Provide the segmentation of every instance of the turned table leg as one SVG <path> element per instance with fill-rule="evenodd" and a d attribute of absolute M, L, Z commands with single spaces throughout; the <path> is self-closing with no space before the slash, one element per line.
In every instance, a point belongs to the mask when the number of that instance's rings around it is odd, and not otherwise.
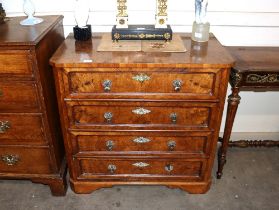
<path fill-rule="evenodd" d="M 221 147 L 219 148 L 218 155 L 218 164 L 217 177 L 219 180 L 222 176 L 222 172 L 224 165 L 226 162 L 226 156 L 230 138 L 232 130 L 232 128 L 235 117 L 237 111 L 238 105 L 240 102 L 241 97 L 239 95 L 239 88 L 235 87 L 232 87 L 232 93 L 228 98 L 228 103 L 227 114 L 226 119 L 224 132 Z"/>

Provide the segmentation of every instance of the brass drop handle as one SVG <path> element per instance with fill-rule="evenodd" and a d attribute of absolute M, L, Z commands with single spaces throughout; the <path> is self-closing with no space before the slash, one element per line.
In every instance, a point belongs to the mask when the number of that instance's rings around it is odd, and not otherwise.
<path fill-rule="evenodd" d="M 8 121 L 0 121 L 0 133 L 4 133 L 11 127 L 11 123 Z"/>
<path fill-rule="evenodd" d="M 171 140 L 169 141 L 168 141 L 167 145 L 169 150 L 172 151 L 174 150 L 176 146 L 176 142 L 172 140 Z"/>
<path fill-rule="evenodd" d="M 111 123 L 112 122 L 113 114 L 110 112 L 106 112 L 104 115 L 104 117 L 107 123 Z"/>
<path fill-rule="evenodd" d="M 112 84 L 111 80 L 104 80 L 104 82 L 102 84 L 105 92 L 109 92 L 111 89 Z"/>
<path fill-rule="evenodd" d="M 169 164 L 168 163 L 165 167 L 165 170 L 170 173 L 173 169 L 174 168 L 173 165 Z"/>
<path fill-rule="evenodd" d="M 114 174 L 117 168 L 116 165 L 110 164 L 108 166 L 108 171 L 112 174 Z"/>
<path fill-rule="evenodd" d="M 114 146 L 114 142 L 112 140 L 108 140 L 106 143 L 106 146 L 108 151 L 112 151 Z"/>
<path fill-rule="evenodd" d="M 180 91 L 183 83 L 182 82 L 181 80 L 174 80 L 173 82 L 173 86 L 175 91 Z"/>
<path fill-rule="evenodd" d="M 177 120 L 177 114 L 175 113 L 171 113 L 170 116 L 171 122 L 174 124 L 176 124 Z"/>
<path fill-rule="evenodd" d="M 1 159 L 6 165 L 11 166 L 15 165 L 20 161 L 20 157 L 17 155 L 7 154 L 9 155 L 3 155 L 2 154 Z"/>

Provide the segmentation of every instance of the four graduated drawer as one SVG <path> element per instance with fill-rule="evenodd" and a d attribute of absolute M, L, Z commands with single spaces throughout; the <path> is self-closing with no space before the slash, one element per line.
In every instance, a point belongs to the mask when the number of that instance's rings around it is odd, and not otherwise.
<path fill-rule="evenodd" d="M 195 71 L 191 69 L 180 69 L 154 70 L 143 72 L 139 72 L 134 69 L 119 69 L 115 70 L 103 69 L 84 70 L 72 69 L 67 72 L 68 78 L 64 80 L 67 98 L 64 103 L 67 105 L 70 122 L 71 135 L 71 141 L 76 167 L 80 169 L 79 178 L 93 179 L 103 177 L 121 177 L 132 176 L 155 177 L 200 177 L 208 155 L 211 138 L 211 122 L 217 110 L 217 104 L 215 100 L 218 96 L 218 88 L 220 81 L 220 70 L 210 69 Z M 148 97 L 155 99 L 177 97 L 186 99 L 173 101 L 163 100 L 148 100 Z M 180 132 L 160 131 L 160 129 L 165 130 L 196 129 L 197 131 Z M 153 132 L 142 131 L 138 132 L 132 131 L 136 128 L 153 129 Z M 132 129 L 131 132 L 117 132 L 113 129 Z M 143 155 L 136 160 L 128 158 L 137 154 Z M 200 102 L 194 100 L 197 98 L 207 100 L 213 100 Z M 149 155 L 156 155 L 153 159 L 144 159 Z M 124 96 L 132 99 L 126 100 L 120 100 Z M 165 156 L 171 156 L 171 159 L 161 159 Z M 91 132 L 95 129 L 100 129 L 100 132 Z M 101 130 L 106 127 L 109 132 Z M 78 129 L 85 129 L 90 131 L 86 132 Z M 188 159 L 178 159 L 183 156 Z M 137 100 L 132 100 L 136 95 Z M 108 155 L 111 159 L 106 159 Z M 113 159 L 116 154 L 117 158 Z"/>
<path fill-rule="evenodd" d="M 44 23 L 35 25 L 31 27 L 23 27 L 18 23 L 26 17 L 13 17 L 8 21 L 1 25 L 0 40 L 0 179 L 25 179 L 49 185 L 53 195 L 65 195 L 66 189 L 66 162 L 64 159 L 64 151 L 60 127 L 57 100 L 55 93 L 55 85 L 52 70 L 49 64 L 49 60 L 55 51 L 64 40 L 63 26 L 62 22 L 63 16 L 43 16 Z"/>
<path fill-rule="evenodd" d="M 205 53 L 197 55 L 191 51 L 183 52 L 134 52 L 130 51 L 116 52 L 98 51 L 98 46 L 102 41 L 102 35 L 93 35 L 92 46 L 76 42 L 70 35 L 50 61 L 54 68 L 56 89 L 59 99 L 60 115 L 65 137 L 64 141 L 69 160 L 70 178 L 72 189 L 78 193 L 89 193 L 99 188 L 122 184 L 165 185 L 171 187 L 178 187 L 192 193 L 203 193 L 208 190 L 211 182 L 211 174 L 229 74 L 233 61 L 217 40 L 212 37 L 206 45 L 196 45 L 200 49 L 204 47 Z M 189 36 L 181 35 L 182 41 L 187 49 L 194 49 L 194 44 Z"/>

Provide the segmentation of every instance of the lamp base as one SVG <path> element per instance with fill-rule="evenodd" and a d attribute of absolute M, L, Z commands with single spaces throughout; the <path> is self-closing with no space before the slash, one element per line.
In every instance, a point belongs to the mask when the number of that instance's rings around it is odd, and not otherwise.
<path fill-rule="evenodd" d="M 191 37 L 193 41 L 200 42 L 207 42 L 209 39 L 209 35 L 210 25 L 207 21 L 207 23 L 198 23 L 195 21 L 194 21 L 192 29 L 192 35 Z"/>
<path fill-rule="evenodd" d="M 74 37 L 76 40 L 81 41 L 85 41 L 89 40 L 92 36 L 91 27 L 91 25 L 86 25 L 86 26 L 81 28 L 77 26 L 73 27 Z"/>
<path fill-rule="evenodd" d="M 32 17 L 29 17 L 25 19 L 20 22 L 21 25 L 27 25 L 25 26 L 35 25 L 40 23 L 44 21 L 43 20 L 42 18 L 39 18 L 31 16 Z"/>

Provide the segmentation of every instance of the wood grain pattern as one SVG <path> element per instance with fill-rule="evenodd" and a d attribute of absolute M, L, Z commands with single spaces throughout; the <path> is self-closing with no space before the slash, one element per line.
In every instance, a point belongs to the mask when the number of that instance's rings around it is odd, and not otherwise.
<path fill-rule="evenodd" d="M 196 43 L 191 43 L 191 38 L 185 34 L 180 34 L 184 44 L 188 51 L 184 53 L 155 53 L 133 52 L 135 53 L 127 52 L 97 52 L 97 47 L 99 44 L 103 34 L 93 34 L 93 38 L 87 42 L 75 42 L 73 37 L 71 34 L 59 48 L 51 59 L 50 61 L 53 66 L 66 68 L 69 67 L 91 67 L 122 68 L 175 68 L 226 68 L 230 67 L 233 61 L 232 57 L 227 52 L 218 42 L 215 37 L 211 37 L 211 41 L 208 44 L 206 52 L 203 57 L 193 56 L 196 54 L 190 54 L 191 44 L 193 45 Z"/>
<path fill-rule="evenodd" d="M 0 73 L 3 74 L 12 74 L 30 76 L 32 75 L 32 67 L 30 51 L 28 50 L 4 50 L 0 52 Z"/>
<path fill-rule="evenodd" d="M 165 185 L 171 187 L 176 187 L 192 193 L 205 193 L 209 188 L 211 181 L 211 174 L 221 121 L 230 70 L 233 60 L 213 36 L 207 44 L 199 47 L 205 47 L 202 54 L 191 50 L 181 53 L 108 52 L 96 52 L 102 34 L 94 34 L 92 40 L 85 42 L 76 42 L 70 35 L 52 57 L 50 62 L 54 67 L 54 71 L 59 108 L 70 175 L 71 188 L 77 193 L 89 193 L 102 187 L 109 187 L 120 184 Z M 187 49 L 196 49 L 187 34 L 181 34 L 183 42 Z M 183 83 L 179 91 L 174 91 L 173 82 L 179 78 Z M 103 84 L 104 80 L 111 80 L 112 84 L 109 90 L 104 90 Z M 138 137 L 148 138 L 144 144 L 133 142 Z M 175 141 L 175 147 L 171 152 L 168 144 L 170 140 Z M 139 82 L 132 77 L 142 75 L 144 81 Z M 169 117 L 176 112 L 176 119 Z M 107 121 L 110 112 L 111 116 Z"/>
<path fill-rule="evenodd" d="M 34 26 L 24 27 L 20 26 L 19 21 L 26 17 L 15 17 L 5 23 L 0 25 L 0 117 L 1 125 L 5 125 L 9 124 L 8 128 L 1 127 L 0 140 L 0 178 L 15 179 L 26 179 L 44 184 L 48 184 L 51 189 L 53 195 L 65 195 L 66 191 L 66 165 L 59 122 L 58 111 L 52 72 L 48 60 L 64 39 L 62 21 L 62 16 L 46 16 L 43 23 Z"/>
<path fill-rule="evenodd" d="M 17 111 L 22 112 L 23 110 L 26 112 L 35 112 L 39 110 L 40 109 L 39 105 L 37 92 L 36 89 L 36 83 L 32 82 L 21 82 L 16 81 L 12 82 L 0 82 L 0 88 L 1 92 L 0 101 L 0 110 L 6 112 L 10 111 L 17 112 Z M 17 109 L 19 104 L 21 104 L 21 110 Z"/>
<path fill-rule="evenodd" d="M 106 92 L 102 84 L 106 80 L 110 80 L 112 84 L 111 85 L 110 93 L 123 93 L 130 92 L 134 93 L 138 92 L 145 93 L 179 93 L 183 94 L 187 93 L 190 94 L 211 95 L 213 86 L 214 78 L 214 73 L 188 73 L 188 69 L 181 69 L 181 73 L 177 73 L 172 69 L 166 69 L 165 72 L 156 72 L 142 71 L 136 72 L 134 68 L 132 72 L 127 73 L 122 71 L 113 69 L 113 71 L 109 72 L 96 73 L 94 72 L 83 72 L 71 73 L 69 77 L 70 81 L 70 92 L 75 94 L 82 93 L 102 93 Z M 179 80 L 182 82 L 181 89 L 176 91 L 173 85 L 174 80 Z M 143 76 L 141 75 L 147 76 L 149 80 L 143 81 L 137 81 L 136 77 Z"/>
<path fill-rule="evenodd" d="M 52 171 L 51 167 L 47 164 L 43 164 L 41 163 L 47 163 L 50 162 L 50 157 L 49 153 L 48 148 L 39 148 L 17 147 L 10 147 L 6 146 L 8 147 L 0 147 L 0 151 L 1 157 L 7 155 L 14 155 L 18 156 L 18 162 L 13 165 L 8 165 L 2 160 L 0 160 L 0 164 L 1 172 L 0 174 L 10 173 L 27 174 L 48 174 L 52 172 Z M 33 164 L 35 159 L 37 162 L 42 164 Z"/>
<path fill-rule="evenodd" d="M 214 113 L 214 104 L 199 103 L 182 103 L 178 102 L 174 103 L 154 102 L 100 102 L 96 103 L 92 102 L 80 102 L 77 104 L 71 103 L 72 107 L 68 110 L 72 110 L 72 112 L 69 116 L 73 119 L 74 126 L 87 126 L 110 125 L 122 125 L 132 124 L 136 126 L 138 124 L 157 126 L 167 125 L 171 125 L 173 129 L 177 126 L 194 127 L 209 127 L 209 121 Z M 108 112 L 112 113 L 112 118 L 110 122 L 107 121 L 104 116 Z M 146 110 L 147 114 L 136 114 L 135 112 L 141 109 Z M 175 113 L 177 117 L 175 123 L 171 118 L 171 114 Z"/>
<path fill-rule="evenodd" d="M 45 140 L 43 129 L 42 115 L 40 114 L 24 114 L 20 113 L 12 114 L 6 114 L 0 113 L 0 119 L 3 123 L 3 121 L 8 121 L 10 125 L 10 128 L 0 134 L 0 139 L 1 145 L 6 145 L 18 144 L 25 145 L 46 145 L 47 143 Z"/>
<path fill-rule="evenodd" d="M 97 132 L 72 132 L 72 137 L 73 153 L 87 153 L 112 155 L 130 152 L 131 154 L 135 154 L 144 153 L 150 152 L 150 154 L 157 152 L 158 153 L 162 153 L 175 154 L 180 153 L 180 155 L 204 155 L 208 153 L 208 144 L 211 140 L 210 138 L 211 132 L 180 132 L 180 134 L 176 132 L 113 132 L 109 133 Z M 109 140 L 114 144 L 111 148 L 108 145 Z M 171 144 L 171 142 L 175 142 L 175 145 Z"/>
<path fill-rule="evenodd" d="M 88 159 L 84 158 L 78 158 L 78 164 L 80 167 L 80 178 L 87 179 L 101 178 L 106 179 L 117 179 L 126 177 L 127 178 L 135 181 L 144 178 L 148 180 L 147 176 L 151 179 L 162 177 L 166 179 L 178 179 L 178 177 L 186 179 L 186 177 L 196 177 L 198 180 L 203 165 L 203 161 L 198 160 L 164 159 L 145 159 L 141 158 L 129 160 L 128 158 L 124 159 L 119 159 L 109 158 L 109 160 L 104 158 L 100 159 L 92 158 Z M 112 173 L 108 168 L 109 165 L 113 165 L 117 168 Z M 174 168 L 172 170 L 168 171 L 164 168 L 168 165 L 170 165 Z"/>

